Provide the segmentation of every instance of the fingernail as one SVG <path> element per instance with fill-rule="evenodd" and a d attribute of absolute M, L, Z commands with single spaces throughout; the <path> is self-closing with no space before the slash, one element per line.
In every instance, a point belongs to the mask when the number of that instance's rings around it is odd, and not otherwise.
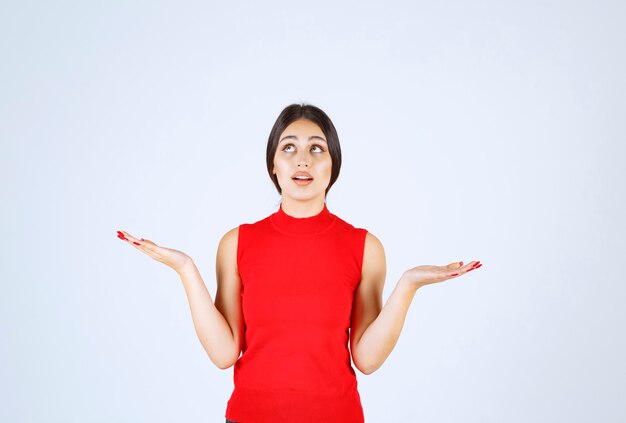
<path fill-rule="evenodd" d="M 456 272 L 455 274 L 451 274 L 451 276 L 458 276 L 458 275 Z"/>
<path fill-rule="evenodd" d="M 127 240 L 127 238 L 126 238 L 122 235 L 118 235 L 118 238 L 122 240 Z"/>
<path fill-rule="evenodd" d="M 459 262 L 461 267 L 462 265 L 463 267 L 463 262 L 462 261 Z"/>
<path fill-rule="evenodd" d="M 473 267 L 468 270 L 468 272 L 476 269 L 481 267 L 483 265 L 481 264 L 478 265 Z"/>
<path fill-rule="evenodd" d="M 141 245 L 141 244 L 133 241 L 134 244 L 137 245 Z"/>

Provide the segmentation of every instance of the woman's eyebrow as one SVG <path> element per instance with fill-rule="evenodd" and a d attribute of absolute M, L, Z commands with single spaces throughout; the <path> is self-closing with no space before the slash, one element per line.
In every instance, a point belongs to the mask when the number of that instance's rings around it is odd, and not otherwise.
<path fill-rule="evenodd" d="M 317 139 L 322 141 L 325 143 L 327 143 L 325 139 L 319 136 L 314 135 L 309 137 L 309 141 L 313 139 Z M 287 139 L 296 139 L 298 138 L 294 135 L 287 135 L 280 140 L 279 143 Z"/>

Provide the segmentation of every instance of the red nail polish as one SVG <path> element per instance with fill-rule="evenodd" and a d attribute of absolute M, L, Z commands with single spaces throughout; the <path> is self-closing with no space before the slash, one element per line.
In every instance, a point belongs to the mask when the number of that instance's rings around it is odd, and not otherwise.
<path fill-rule="evenodd" d="M 133 241 L 134 244 L 137 245 L 141 245 L 141 244 Z"/>
<path fill-rule="evenodd" d="M 483 264 L 478 264 L 480 265 L 475 266 L 468 270 L 468 272 L 476 269 L 481 267 L 482 265 Z"/>
<path fill-rule="evenodd" d="M 458 276 L 458 275 L 456 272 L 455 274 L 451 274 L 451 276 Z"/>

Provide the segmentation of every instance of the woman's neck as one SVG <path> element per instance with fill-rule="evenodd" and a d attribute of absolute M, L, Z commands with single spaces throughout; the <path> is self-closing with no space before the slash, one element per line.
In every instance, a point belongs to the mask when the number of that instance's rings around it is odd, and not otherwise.
<path fill-rule="evenodd" d="M 303 201 L 301 200 L 295 200 L 291 198 L 287 198 L 283 197 L 281 201 L 283 211 L 288 215 L 293 217 L 300 218 L 314 216 L 318 214 L 323 210 L 325 203 L 325 198 L 323 197 Z"/>

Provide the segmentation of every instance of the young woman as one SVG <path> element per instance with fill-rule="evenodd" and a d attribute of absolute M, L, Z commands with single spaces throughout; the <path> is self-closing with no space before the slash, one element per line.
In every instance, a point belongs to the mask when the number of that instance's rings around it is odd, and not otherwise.
<path fill-rule="evenodd" d="M 410 304 L 418 288 L 460 276 L 481 266 L 478 261 L 450 263 L 446 266 L 424 265 L 405 270 L 383 308 L 382 295 L 386 274 L 386 259 L 380 240 L 364 228 L 356 228 L 329 211 L 326 204 L 326 195 L 337 179 L 341 164 L 340 144 L 334 124 L 322 110 L 312 105 L 291 104 L 281 112 L 270 133 L 266 158 L 268 173 L 282 198 L 278 211 L 254 223 L 245 223 L 228 231 L 219 242 L 216 263 L 217 289 L 214 303 L 192 259 L 182 252 L 118 231 L 118 236 L 149 256 L 173 268 L 181 277 L 189 303 L 196 332 L 213 363 L 223 370 L 234 365 L 234 388 L 225 411 L 226 422 L 255 423 L 295 422 L 363 423 L 364 416 L 352 363 L 364 374 L 370 374 L 380 367 L 392 351 L 399 337 Z"/>

